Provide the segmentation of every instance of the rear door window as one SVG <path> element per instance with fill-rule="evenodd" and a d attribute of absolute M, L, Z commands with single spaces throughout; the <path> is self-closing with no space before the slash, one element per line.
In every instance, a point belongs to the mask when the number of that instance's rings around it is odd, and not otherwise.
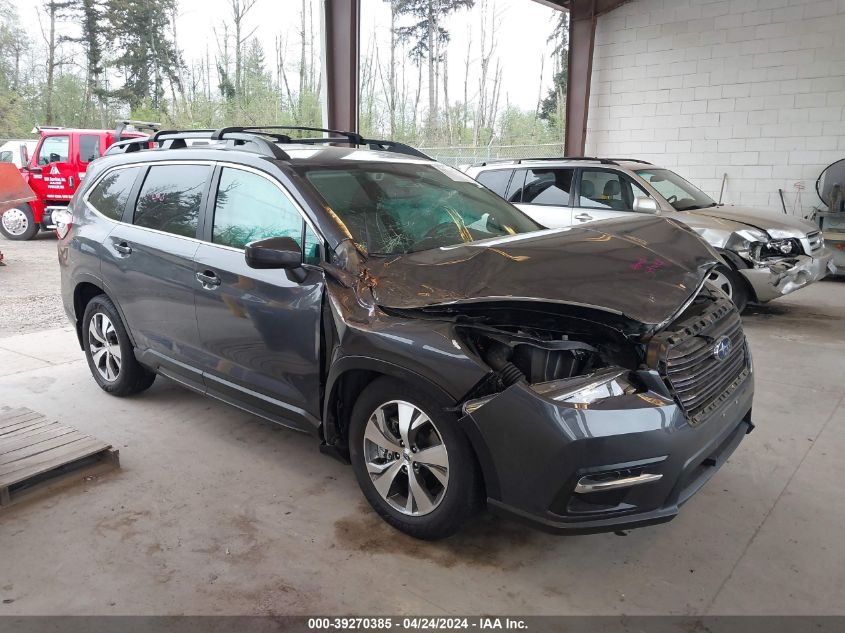
<path fill-rule="evenodd" d="M 207 165 L 184 164 L 186 165 L 157 165 L 150 167 L 140 192 L 134 214 L 134 225 L 153 229 L 187 237 L 195 237 L 204 194 L 213 168 Z"/>
<path fill-rule="evenodd" d="M 142 168 L 138 167 L 131 167 L 110 172 L 96 185 L 88 195 L 87 202 L 98 212 L 113 220 L 122 220 L 128 199 L 136 179 Z"/>
<path fill-rule="evenodd" d="M 306 242 L 306 248 L 303 248 L 303 236 L 304 220 L 297 208 L 275 183 L 266 177 L 248 171 L 227 167 L 222 169 L 216 197 L 212 235 L 213 243 L 242 249 L 250 242 L 271 237 L 289 237 L 295 240 L 302 250 L 313 259 L 317 241 L 312 234 Z"/>
<path fill-rule="evenodd" d="M 574 169 L 570 168 L 540 168 L 528 170 L 524 186 L 522 199 L 522 203 L 550 206 L 570 206 L 570 193 L 573 181 Z"/>
<path fill-rule="evenodd" d="M 505 197 L 514 170 L 510 169 L 495 169 L 482 172 L 476 177 L 476 180 L 503 198 Z"/>
<path fill-rule="evenodd" d="M 83 134 L 79 136 L 79 158 L 81 163 L 88 163 L 100 157 L 100 139 L 99 135 Z"/>
<path fill-rule="evenodd" d="M 39 150 L 38 159 L 38 164 L 42 166 L 59 162 L 67 162 L 69 153 L 69 136 L 53 136 L 45 137 Z"/>

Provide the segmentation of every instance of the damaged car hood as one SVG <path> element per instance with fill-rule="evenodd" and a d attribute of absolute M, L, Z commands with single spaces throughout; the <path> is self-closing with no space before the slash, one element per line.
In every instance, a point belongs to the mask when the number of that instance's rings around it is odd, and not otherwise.
<path fill-rule="evenodd" d="M 686 212 L 679 212 L 678 216 L 701 216 L 746 225 L 761 230 L 766 231 L 774 229 L 796 233 L 797 235 L 804 236 L 809 232 L 817 230 L 817 227 L 803 219 L 781 213 L 775 213 L 764 210 L 747 207 L 728 205 Z"/>
<path fill-rule="evenodd" d="M 620 314 L 649 326 L 660 324 L 675 313 L 701 284 L 706 273 L 717 261 L 717 256 L 695 235 L 666 218 L 637 216 L 630 219 L 591 223 L 589 227 L 555 229 L 381 258 L 371 258 L 367 263 L 374 298 L 381 307 L 404 309 L 467 302 L 512 300 L 541 301 L 584 306 Z"/>

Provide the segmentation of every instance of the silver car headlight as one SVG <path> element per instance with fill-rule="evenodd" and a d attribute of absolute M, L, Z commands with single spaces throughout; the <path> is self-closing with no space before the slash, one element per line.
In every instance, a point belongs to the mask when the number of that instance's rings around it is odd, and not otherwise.
<path fill-rule="evenodd" d="M 761 258 L 770 257 L 786 256 L 797 255 L 801 253 L 801 249 L 800 244 L 797 239 L 790 238 L 788 239 L 782 239 L 772 240 L 761 246 L 759 254 Z"/>
<path fill-rule="evenodd" d="M 750 253 L 755 244 L 767 244 L 770 240 L 769 235 L 762 231 L 754 229 L 746 229 L 733 232 L 726 245 L 726 249 L 740 253 Z"/>

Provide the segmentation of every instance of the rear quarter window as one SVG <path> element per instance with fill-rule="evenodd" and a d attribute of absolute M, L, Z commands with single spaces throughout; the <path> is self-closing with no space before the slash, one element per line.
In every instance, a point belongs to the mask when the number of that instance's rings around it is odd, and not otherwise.
<path fill-rule="evenodd" d="M 93 187 L 87 198 L 88 203 L 97 211 L 103 215 L 113 220 L 122 220 L 128 199 L 136 179 L 141 171 L 142 167 L 133 167 L 113 171 L 109 173 Z"/>
<path fill-rule="evenodd" d="M 476 178 L 476 180 L 500 196 L 504 198 L 506 194 L 511 177 L 513 173 L 513 169 L 496 169 L 482 172 Z"/>

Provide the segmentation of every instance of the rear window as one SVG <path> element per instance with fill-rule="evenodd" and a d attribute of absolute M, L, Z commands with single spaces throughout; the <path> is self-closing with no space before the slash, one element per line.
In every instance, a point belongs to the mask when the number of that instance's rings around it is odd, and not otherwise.
<path fill-rule="evenodd" d="M 209 165 L 159 165 L 150 168 L 140 192 L 134 215 L 134 225 L 189 237 L 195 237 L 204 193 L 212 171 Z"/>
<path fill-rule="evenodd" d="M 87 199 L 89 204 L 95 208 L 98 212 L 113 220 L 122 220 L 126 204 L 136 179 L 142 168 L 137 167 L 114 170 L 105 176 L 92 190 Z"/>
<path fill-rule="evenodd" d="M 481 172 L 476 178 L 476 180 L 500 196 L 504 198 L 506 194 L 513 170 L 509 169 L 498 169 Z"/>

